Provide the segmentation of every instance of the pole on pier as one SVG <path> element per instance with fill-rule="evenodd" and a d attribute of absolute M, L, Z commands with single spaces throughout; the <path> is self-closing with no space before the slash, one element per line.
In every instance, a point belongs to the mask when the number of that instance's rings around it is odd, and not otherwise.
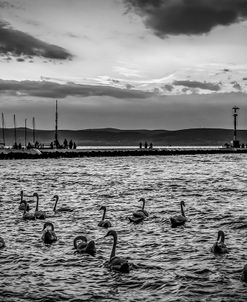
<path fill-rule="evenodd" d="M 27 119 L 25 119 L 25 149 L 27 145 Z"/>
<path fill-rule="evenodd" d="M 233 136 L 232 147 L 237 148 L 241 147 L 240 146 L 239 140 L 237 140 L 237 119 L 238 115 L 237 111 L 241 108 L 239 108 L 235 105 L 232 109 L 233 110 L 234 124 L 234 131 Z"/>
<path fill-rule="evenodd" d="M 34 116 L 32 120 L 33 132 L 33 145 L 35 145 L 35 120 Z"/>
<path fill-rule="evenodd" d="M 2 113 L 2 132 L 3 144 L 5 147 L 5 124 L 4 117 L 4 113 Z"/>
<path fill-rule="evenodd" d="M 58 110 L 57 99 L 56 102 L 56 106 L 55 121 L 55 146 L 57 149 L 59 145 L 58 140 Z"/>

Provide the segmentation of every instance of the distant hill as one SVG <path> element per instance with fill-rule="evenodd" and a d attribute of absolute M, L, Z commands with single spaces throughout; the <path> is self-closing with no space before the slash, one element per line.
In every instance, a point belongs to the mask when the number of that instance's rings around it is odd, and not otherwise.
<path fill-rule="evenodd" d="M 146 140 L 149 144 L 152 142 L 154 146 L 164 146 L 168 145 L 177 146 L 216 146 L 223 145 L 227 142 L 229 143 L 233 137 L 233 130 L 228 129 L 210 128 L 204 128 L 186 129 L 173 131 L 163 130 L 147 130 L 143 129 L 137 130 L 123 130 L 111 128 L 104 128 L 102 129 L 68 130 L 58 130 L 58 136 L 59 142 L 62 143 L 66 137 L 66 139 L 75 141 L 77 145 L 84 146 L 138 146 L 140 142 L 144 143 Z M 54 140 L 54 131 L 46 130 L 36 130 L 35 137 L 41 143 L 47 145 Z M 14 129 L 5 129 L 6 144 L 11 146 L 14 142 Z M 238 138 L 241 143 L 247 143 L 247 130 L 238 130 Z M 24 128 L 17 128 L 17 143 L 24 143 Z M 27 141 L 32 141 L 32 129 L 27 129 Z M 2 131 L 0 131 L 0 142 L 2 142 Z"/>

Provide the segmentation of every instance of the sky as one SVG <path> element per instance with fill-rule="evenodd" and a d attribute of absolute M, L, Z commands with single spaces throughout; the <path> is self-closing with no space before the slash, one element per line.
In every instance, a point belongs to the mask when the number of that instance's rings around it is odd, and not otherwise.
<path fill-rule="evenodd" d="M 247 130 L 247 0 L 12 0 L 4 1 L 0 0 L 0 112 L 4 113 L 6 127 L 13 127 L 13 114 L 16 114 L 17 126 L 23 126 L 26 118 L 30 128 L 33 116 L 36 121 L 36 127 L 40 129 L 54 129 L 55 117 L 55 100 L 58 100 L 59 116 L 59 129 L 117 128 L 124 129 L 165 129 L 169 130 L 206 127 L 233 128 L 232 107 L 236 104 L 239 108 L 238 127 Z"/>

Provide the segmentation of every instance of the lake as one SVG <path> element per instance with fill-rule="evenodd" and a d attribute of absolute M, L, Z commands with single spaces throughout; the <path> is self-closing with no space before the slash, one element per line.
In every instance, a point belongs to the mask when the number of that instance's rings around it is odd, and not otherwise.
<path fill-rule="evenodd" d="M 1 236 L 5 239 L 6 247 L 0 251 L 0 301 L 131 301 L 247 301 L 247 284 L 240 281 L 242 268 L 247 262 L 247 212 L 246 208 L 247 190 L 247 156 L 243 154 L 212 155 L 116 157 L 35 160 L 6 160 L 0 162 L 0 203 L 1 217 L 0 222 Z M 22 212 L 18 210 L 21 189 L 30 196 L 36 191 L 40 196 L 40 210 L 45 210 L 48 216 L 46 220 L 54 223 L 58 241 L 51 245 L 45 245 L 41 240 L 44 220 L 23 221 Z M 127 274 L 110 271 L 105 264 L 109 259 L 113 242 L 111 237 L 104 237 L 108 231 L 97 226 L 103 214 L 99 209 L 104 204 L 107 208 L 106 216 L 111 222 L 118 235 L 117 255 L 126 257 L 131 265 L 131 271 Z M 90 240 L 95 240 L 97 252 L 95 257 L 84 254 L 77 254 L 73 248 L 73 238 L 78 235 L 85 235 Z M 218 230 L 224 230 L 226 237 L 225 242 L 229 250 L 228 254 L 217 256 L 211 253 L 210 249 L 216 240 Z M 143 205 L 139 200 L 143 196 L 146 200 L 146 209 L 150 216 L 140 224 L 133 224 L 126 218 Z M 185 201 L 185 213 L 188 219 L 185 226 L 174 228 L 170 226 L 170 217 L 180 213 L 180 200 Z M 51 199 L 56 193 L 60 198 L 57 207 L 64 205 L 74 208 L 74 212 L 55 214 L 51 211 L 55 202 Z M 35 208 L 33 197 L 25 197 L 30 203 L 32 213 Z"/>

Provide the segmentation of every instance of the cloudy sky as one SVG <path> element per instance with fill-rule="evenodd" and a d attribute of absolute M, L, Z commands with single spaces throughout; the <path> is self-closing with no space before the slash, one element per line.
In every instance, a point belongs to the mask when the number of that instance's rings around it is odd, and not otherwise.
<path fill-rule="evenodd" d="M 12 0 L 0 1 L 0 112 L 4 112 L 7 127 L 12 127 L 13 114 L 16 114 L 18 126 L 22 126 L 26 117 L 31 125 L 31 118 L 35 115 L 37 128 L 46 129 L 54 129 L 54 120 L 55 100 L 59 100 L 59 129 L 78 129 L 112 127 L 124 129 L 175 129 L 205 127 L 232 128 L 231 108 L 236 104 L 240 107 L 239 127 L 247 130 L 247 0 Z"/>

